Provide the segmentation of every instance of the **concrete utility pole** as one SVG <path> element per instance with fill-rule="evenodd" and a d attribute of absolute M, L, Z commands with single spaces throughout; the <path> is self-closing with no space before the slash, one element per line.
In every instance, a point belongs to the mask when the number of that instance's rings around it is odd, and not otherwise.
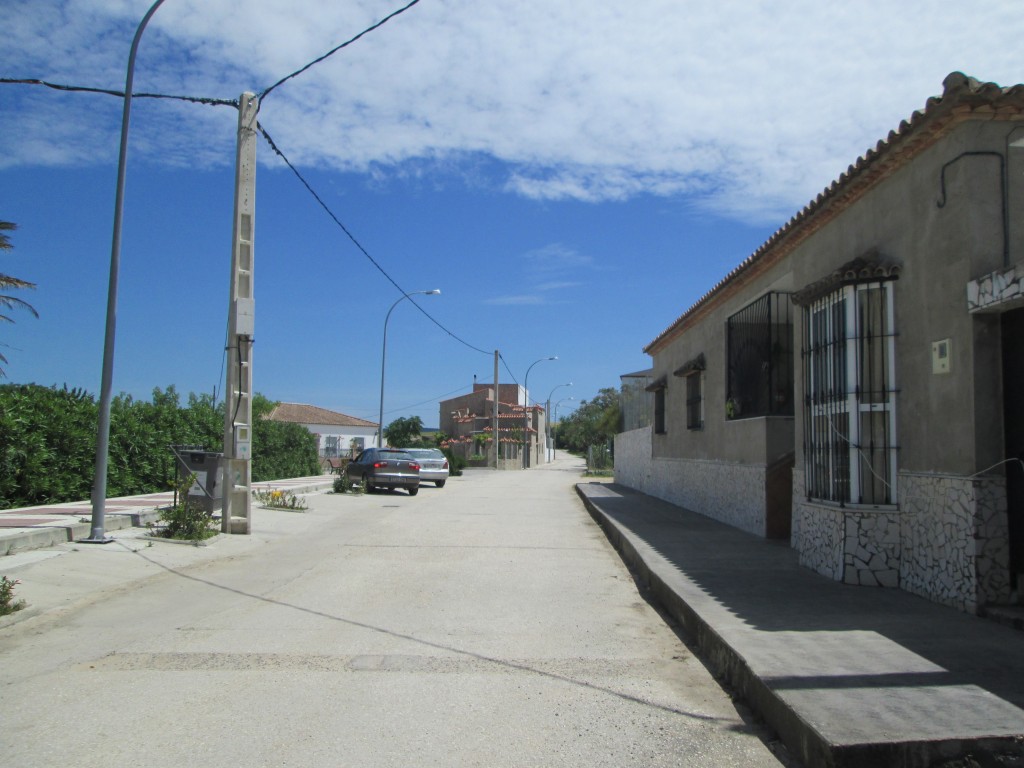
<path fill-rule="evenodd" d="M 240 96 L 236 160 L 236 181 L 228 320 L 228 337 L 225 395 L 222 532 L 251 534 L 252 356 L 254 325 L 254 294 L 253 287 L 255 206 L 256 126 L 259 103 L 254 93 L 245 92 Z"/>

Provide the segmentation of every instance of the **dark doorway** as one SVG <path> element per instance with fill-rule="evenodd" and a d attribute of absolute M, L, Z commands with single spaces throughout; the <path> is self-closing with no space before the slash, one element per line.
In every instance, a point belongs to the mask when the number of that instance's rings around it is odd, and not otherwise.
<path fill-rule="evenodd" d="M 1005 433 L 1005 457 L 1012 460 L 1006 464 L 1011 583 L 1019 592 L 1024 589 L 1020 574 L 1024 572 L 1024 463 L 1024 369 L 1024 309 L 1016 309 L 1003 314 L 1001 321 Z"/>

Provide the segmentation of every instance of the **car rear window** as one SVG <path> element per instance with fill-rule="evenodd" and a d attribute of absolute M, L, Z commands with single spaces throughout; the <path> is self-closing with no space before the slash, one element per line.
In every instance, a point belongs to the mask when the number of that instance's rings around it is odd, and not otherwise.
<path fill-rule="evenodd" d="M 434 449 L 411 449 L 407 452 L 414 454 L 416 456 L 424 458 L 444 458 L 444 454 L 440 450 Z"/>

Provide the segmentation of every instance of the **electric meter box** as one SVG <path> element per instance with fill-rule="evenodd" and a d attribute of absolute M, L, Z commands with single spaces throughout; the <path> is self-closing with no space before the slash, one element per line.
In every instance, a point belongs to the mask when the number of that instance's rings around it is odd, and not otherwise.
<path fill-rule="evenodd" d="M 222 454 L 205 450 L 203 446 L 185 446 L 179 445 L 170 447 L 176 458 L 178 485 L 190 475 L 194 475 L 194 481 L 186 493 L 189 502 L 197 504 L 210 514 L 221 511 L 223 506 L 222 491 Z"/>

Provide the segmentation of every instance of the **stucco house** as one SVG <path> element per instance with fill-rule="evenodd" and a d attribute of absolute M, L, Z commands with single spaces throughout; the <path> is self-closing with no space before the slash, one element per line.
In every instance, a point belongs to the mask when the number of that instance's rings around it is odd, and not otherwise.
<path fill-rule="evenodd" d="M 497 398 L 493 385 L 474 383 L 471 393 L 439 402 L 440 430 L 450 437 L 445 445 L 470 462 L 495 466 L 493 434 L 496 403 L 498 408 L 498 452 L 497 469 L 519 469 L 548 462 L 548 454 L 545 446 L 547 427 L 545 409 L 540 405 L 526 406 L 527 393 L 519 384 L 499 384 Z M 472 457 L 487 457 L 476 461 Z"/>
<path fill-rule="evenodd" d="M 622 433 L 616 441 L 616 481 L 762 536 L 788 539 L 805 566 L 847 584 L 897 587 L 969 612 L 1015 599 L 1024 588 L 1024 219 L 1024 85 L 1005 88 L 954 73 L 945 78 L 943 92 L 895 129 L 645 347 L 653 363 L 646 389 L 653 398 L 652 424 Z"/>
<path fill-rule="evenodd" d="M 322 460 L 334 458 L 351 457 L 363 449 L 377 446 L 377 423 L 315 406 L 296 403 L 280 403 L 267 416 L 270 420 L 300 424 L 316 436 L 319 454 Z"/>

